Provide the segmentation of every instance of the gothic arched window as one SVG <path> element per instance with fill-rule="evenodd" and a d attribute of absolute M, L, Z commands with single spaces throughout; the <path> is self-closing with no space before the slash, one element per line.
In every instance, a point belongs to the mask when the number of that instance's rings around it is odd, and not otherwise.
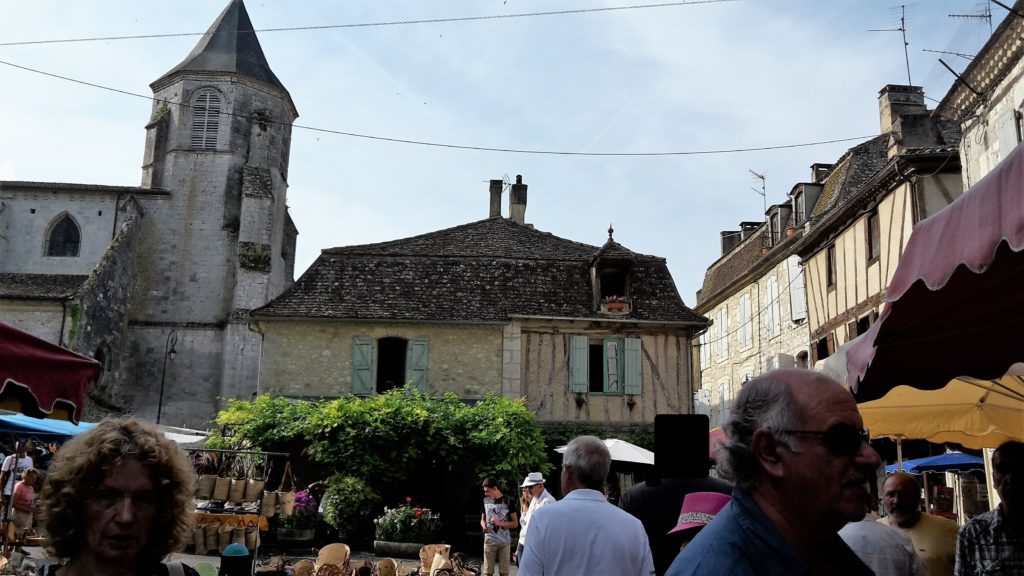
<path fill-rule="evenodd" d="M 218 92 L 207 89 L 198 93 L 192 103 L 192 116 L 191 145 L 192 149 L 215 150 L 217 146 L 222 99 Z"/>
<path fill-rule="evenodd" d="M 68 214 L 63 214 L 51 228 L 46 243 L 46 255 L 57 257 L 77 257 L 80 251 L 81 235 L 79 227 Z"/>

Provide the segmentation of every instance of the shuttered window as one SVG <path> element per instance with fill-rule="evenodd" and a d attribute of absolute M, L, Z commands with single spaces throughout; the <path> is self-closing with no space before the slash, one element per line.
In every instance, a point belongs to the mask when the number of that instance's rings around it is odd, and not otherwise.
<path fill-rule="evenodd" d="M 376 341 L 368 337 L 358 336 L 353 339 L 352 376 L 352 393 L 356 395 L 370 395 L 408 384 L 421 392 L 427 392 L 429 357 L 429 342 L 426 338 L 406 339 L 398 337 L 385 337 Z M 402 353 L 400 357 L 396 359 L 396 353 Z"/>
<path fill-rule="evenodd" d="M 750 299 L 750 294 L 746 293 L 741 296 L 739 304 L 739 320 L 740 324 L 739 331 L 740 349 L 746 349 L 752 347 L 752 325 Z"/>
<path fill-rule="evenodd" d="M 429 346 L 426 339 L 421 338 L 410 340 L 408 352 L 408 359 L 406 364 L 407 370 L 407 382 L 419 391 L 423 393 L 427 392 L 427 379 L 428 357 Z"/>
<path fill-rule="evenodd" d="M 768 332 L 770 337 L 778 336 L 781 332 L 781 310 L 779 298 L 778 279 L 774 275 L 769 277 L 767 285 L 767 292 L 768 302 L 766 307 L 767 323 L 766 321 Z"/>
<path fill-rule="evenodd" d="M 372 394 L 374 389 L 373 370 L 373 340 L 366 337 L 355 337 L 353 341 L 353 356 L 352 365 L 353 369 L 352 386 L 352 393 L 356 395 L 368 395 Z"/>
<path fill-rule="evenodd" d="M 587 336 L 571 335 L 570 340 L 569 382 L 571 391 L 575 393 L 585 393 L 592 392 L 610 394 L 640 394 L 642 390 L 642 348 L 640 338 L 608 339 L 592 342 Z"/>
<path fill-rule="evenodd" d="M 222 105 L 222 100 L 220 94 L 212 90 L 203 90 L 195 97 L 192 104 L 192 115 L 191 148 L 203 150 L 213 150 L 217 149 L 220 116 Z"/>

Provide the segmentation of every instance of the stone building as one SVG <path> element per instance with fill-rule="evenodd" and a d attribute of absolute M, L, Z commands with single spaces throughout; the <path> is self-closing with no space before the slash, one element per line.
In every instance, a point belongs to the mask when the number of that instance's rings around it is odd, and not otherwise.
<path fill-rule="evenodd" d="M 541 423 L 592 423 L 621 428 L 651 424 L 655 414 L 691 412 L 690 338 L 708 323 L 681 301 L 664 259 L 632 252 L 611 238 L 600 247 L 567 240 L 535 229 L 525 222 L 527 187 L 519 178 L 510 190 L 510 218 L 501 216 L 502 180 L 490 181 L 490 217 L 476 222 L 390 242 L 326 249 L 289 290 L 252 314 L 254 326 L 263 335 L 260 391 L 297 398 L 376 394 L 407 383 L 427 393 L 450 392 L 469 402 L 493 394 L 522 398 Z"/>
<path fill-rule="evenodd" d="M 221 397 L 249 397 L 256 389 L 260 338 L 248 329 L 249 311 L 268 302 L 292 283 L 297 232 L 286 209 L 287 173 L 291 125 L 298 114 L 289 94 L 270 69 L 241 0 L 231 1 L 186 59 L 151 84 L 155 103 L 147 123 L 142 179 L 140 187 L 34 182 L 0 182 L 0 320 L 102 361 L 105 372 L 89 396 L 97 405 L 173 425 L 204 426 L 215 414 Z"/>
<path fill-rule="evenodd" d="M 1024 13 L 1024 1 L 1018 0 L 1011 11 L 962 73 L 959 81 L 955 82 L 935 110 L 938 114 L 959 125 L 963 134 L 960 151 L 963 168 L 963 185 L 967 190 L 988 173 L 1020 143 L 1024 134 L 1024 29 L 1024 19 L 1018 15 Z"/>

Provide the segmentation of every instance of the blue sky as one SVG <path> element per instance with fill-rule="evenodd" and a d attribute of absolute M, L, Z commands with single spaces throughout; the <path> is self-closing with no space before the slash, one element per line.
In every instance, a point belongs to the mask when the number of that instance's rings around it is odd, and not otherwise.
<path fill-rule="evenodd" d="M 484 147 L 601 152 L 694 151 L 788 145 L 878 134 L 877 93 L 883 85 L 908 82 L 900 33 L 867 31 L 899 27 L 900 3 L 873 0 L 741 0 L 729 2 L 568 15 L 429 24 L 260 33 L 260 41 L 272 69 L 289 90 L 301 115 L 296 124 L 395 138 Z M 522 174 L 530 189 L 526 220 L 543 231 L 600 246 L 612 222 L 616 240 L 635 251 L 666 257 L 682 297 L 691 306 L 707 267 L 719 257 L 719 232 L 763 217 L 763 203 L 749 169 L 767 175 L 768 204 L 781 202 L 795 183 L 808 179 L 812 162 L 832 162 L 857 141 L 801 148 L 728 154 L 645 157 L 548 156 L 459 150 L 383 142 L 294 129 L 287 200 L 299 230 L 297 276 L 324 248 L 402 238 L 487 217 L 487 180 Z M 139 185 L 148 101 L 0 66 L 0 179 Z M 0 42 L 205 31 L 227 1 L 177 0 L 172 4 L 130 1 L 1 0 Z M 613 0 L 449 0 L 249 1 L 245 4 L 256 29 L 493 15 L 630 5 Z M 147 85 L 184 59 L 198 38 L 182 37 L 0 47 L 0 60 L 140 94 L 152 94 Z M 977 0 L 924 0 L 906 6 L 911 79 L 931 98 L 941 99 L 954 79 L 937 58 L 962 71 L 968 60 L 924 49 L 973 54 L 991 34 L 988 21 L 946 16 L 981 12 L 986 4 Z M 993 4 L 993 26 L 1007 13 Z"/>

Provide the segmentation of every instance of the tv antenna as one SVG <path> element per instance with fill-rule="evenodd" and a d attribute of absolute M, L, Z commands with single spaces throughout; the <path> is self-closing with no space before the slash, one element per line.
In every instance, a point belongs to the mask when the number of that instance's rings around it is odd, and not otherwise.
<path fill-rule="evenodd" d="M 898 28 L 884 29 L 870 29 L 867 31 L 878 32 L 901 32 L 902 34 L 908 80 L 908 85 L 912 85 L 909 61 L 908 47 L 909 43 L 907 42 L 906 33 L 907 30 L 906 25 L 905 5 L 901 5 L 900 25 Z"/>
<path fill-rule="evenodd" d="M 990 34 L 994 33 L 993 32 L 991 6 L 990 2 L 986 1 L 982 12 L 967 14 L 948 14 L 948 18 L 973 19 L 983 19 L 987 20 L 990 28 Z"/>
<path fill-rule="evenodd" d="M 949 51 L 936 50 L 926 49 L 922 49 L 922 51 L 927 52 L 943 54 L 952 55 L 960 57 L 969 60 L 973 60 L 974 56 L 972 55 Z"/>
<path fill-rule="evenodd" d="M 758 194 L 762 196 L 764 212 L 767 213 L 766 194 L 766 184 L 765 186 L 766 176 L 763 174 L 761 174 L 751 169 L 747 169 L 753 177 L 760 180 L 762 185 L 760 191 L 756 188 L 752 187 L 750 188 Z"/>

